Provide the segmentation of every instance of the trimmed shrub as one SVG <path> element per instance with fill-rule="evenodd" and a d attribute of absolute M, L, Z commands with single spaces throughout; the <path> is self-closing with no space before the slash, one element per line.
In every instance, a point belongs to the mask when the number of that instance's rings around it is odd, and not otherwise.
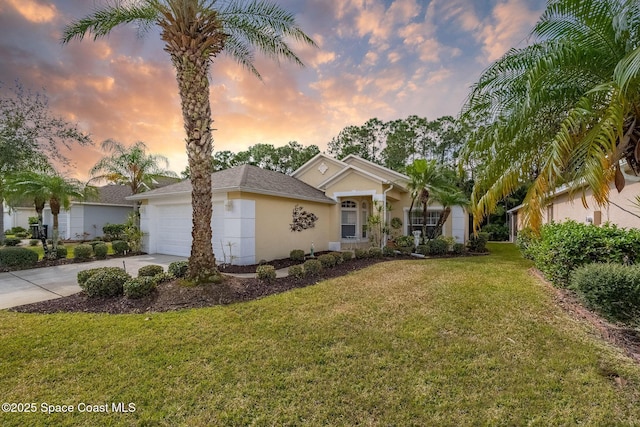
<path fill-rule="evenodd" d="M 99 272 L 105 271 L 116 270 L 122 270 L 122 268 L 116 267 L 100 267 L 96 268 L 79 271 L 77 274 L 77 281 L 79 286 L 84 290 L 84 286 L 86 282 L 90 277 Z"/>
<path fill-rule="evenodd" d="M 640 266 L 626 266 L 615 264 L 590 264 L 577 268 L 572 274 L 570 280 L 570 286 L 590 308 L 594 309 L 610 319 L 618 321 L 638 321 L 640 317 Z"/>
<path fill-rule="evenodd" d="M 369 257 L 369 254 L 368 249 L 355 249 L 354 251 L 354 255 L 356 259 L 364 259 Z"/>
<path fill-rule="evenodd" d="M 395 242 L 398 247 L 403 248 L 409 248 L 413 249 L 414 245 L 414 241 L 415 241 L 413 236 L 399 236 L 395 238 Z"/>
<path fill-rule="evenodd" d="M 462 243 L 454 243 L 452 250 L 453 253 L 459 255 L 463 254 L 465 251 L 465 245 Z"/>
<path fill-rule="evenodd" d="M 84 284 L 84 289 L 89 297 L 111 297 L 121 295 L 123 292 L 123 284 L 133 278 L 123 270 L 119 268 L 112 269 L 100 271 L 90 276 Z"/>
<path fill-rule="evenodd" d="M 305 257 L 305 253 L 303 250 L 297 249 L 295 249 L 290 252 L 290 259 L 294 261 L 304 261 Z"/>
<path fill-rule="evenodd" d="M 486 245 L 488 241 L 488 234 L 483 232 L 479 232 L 477 236 L 471 235 L 469 240 L 467 244 L 467 248 L 472 252 L 477 253 L 483 253 L 487 252 Z"/>
<path fill-rule="evenodd" d="M 176 261 L 169 264 L 168 273 L 176 278 L 182 278 L 186 277 L 188 268 L 188 261 Z"/>
<path fill-rule="evenodd" d="M 163 272 L 153 276 L 153 279 L 156 285 L 167 282 L 171 281 L 174 277 L 170 274 L 167 272 Z"/>
<path fill-rule="evenodd" d="M 125 238 L 126 224 L 107 224 L 103 226 L 103 231 L 104 235 L 103 237 L 105 241 L 110 241 L 121 240 Z"/>
<path fill-rule="evenodd" d="M 115 254 L 121 255 L 125 254 L 129 250 L 129 246 L 127 242 L 125 241 L 120 240 L 116 240 L 112 242 L 112 247 Z"/>
<path fill-rule="evenodd" d="M 93 240 L 87 243 L 95 250 L 96 245 L 103 244 L 105 244 L 102 241 L 98 240 Z"/>
<path fill-rule="evenodd" d="M 416 248 L 416 253 L 420 254 L 425 255 L 425 256 L 430 254 L 430 250 L 429 246 L 425 244 L 426 245 L 418 245 Z"/>
<path fill-rule="evenodd" d="M 334 256 L 330 254 L 323 254 L 318 257 L 318 259 L 324 268 L 326 269 L 334 267 L 336 263 Z"/>
<path fill-rule="evenodd" d="M 68 254 L 68 248 L 63 245 L 58 245 L 56 251 L 56 257 L 59 259 L 63 259 L 67 258 Z"/>
<path fill-rule="evenodd" d="M 318 275 L 322 272 L 323 268 L 321 262 L 317 259 L 310 259 L 306 261 L 305 261 L 303 265 L 304 270 L 306 275 L 314 276 Z"/>
<path fill-rule="evenodd" d="M 396 255 L 395 249 L 389 246 L 385 246 L 382 248 L 383 256 L 388 257 L 395 257 Z"/>
<path fill-rule="evenodd" d="M 335 261 L 335 265 L 339 265 L 343 263 L 344 261 L 343 254 L 340 252 L 331 252 L 330 255 L 332 255 L 334 257 Z"/>
<path fill-rule="evenodd" d="M 297 264 L 299 265 L 293 265 L 289 267 L 288 271 L 288 275 L 294 277 L 298 279 L 302 279 L 305 275 L 305 273 L 303 265 Z"/>
<path fill-rule="evenodd" d="M 5 246 L 10 246 L 14 247 L 20 244 L 21 240 L 20 238 L 14 237 L 6 237 L 4 241 Z"/>
<path fill-rule="evenodd" d="M 33 247 L 38 246 L 38 245 L 40 242 L 39 240 L 35 239 L 31 239 L 29 242 L 29 246 Z"/>
<path fill-rule="evenodd" d="M 344 251 L 346 252 L 342 252 L 342 256 L 344 261 L 346 262 L 351 260 L 352 259 L 354 254 L 350 251 Z"/>
<path fill-rule="evenodd" d="M 0 249 L 0 265 L 7 267 L 30 267 L 35 265 L 38 260 L 38 254 L 34 251 L 26 248 L 12 247 L 9 247 Z"/>
<path fill-rule="evenodd" d="M 16 235 L 20 233 L 27 233 L 28 229 L 27 231 L 24 227 L 18 226 L 14 227 L 13 227 L 10 229 L 11 233 Z"/>
<path fill-rule="evenodd" d="M 518 231 L 516 238 L 516 244 L 519 248 L 522 253 L 523 257 L 527 259 L 533 260 L 533 254 L 529 250 L 531 246 L 539 243 L 539 236 L 536 236 L 531 228 L 526 228 Z"/>
<path fill-rule="evenodd" d="M 447 241 L 440 239 L 435 239 L 427 242 L 426 246 L 428 247 L 429 255 L 445 255 L 448 251 L 449 245 Z"/>
<path fill-rule="evenodd" d="M 156 286 L 156 282 L 154 277 L 148 276 L 139 276 L 139 277 L 130 279 L 125 282 L 122 286 L 123 292 L 126 297 L 132 299 L 136 299 L 141 298 L 150 294 L 155 290 Z"/>
<path fill-rule="evenodd" d="M 368 250 L 368 256 L 372 258 L 382 258 L 383 254 L 383 250 L 381 248 L 377 247 L 370 247 Z"/>
<path fill-rule="evenodd" d="M 26 232 L 18 232 L 14 233 L 15 237 L 19 238 L 20 239 L 24 239 L 28 237 L 30 237 L 30 233 Z"/>
<path fill-rule="evenodd" d="M 75 259 L 84 260 L 86 260 L 92 257 L 92 254 L 93 250 L 91 246 L 92 245 L 85 244 L 81 244 L 76 246 L 73 250 Z"/>
<path fill-rule="evenodd" d="M 138 276 L 143 276 L 152 277 L 156 275 L 164 272 L 164 268 L 162 266 L 158 265 L 147 265 L 140 268 L 139 268 L 138 272 Z"/>
<path fill-rule="evenodd" d="M 257 279 L 270 283 L 276 279 L 276 274 L 275 267 L 271 265 L 262 265 L 257 267 L 256 271 L 256 275 Z"/>
<path fill-rule="evenodd" d="M 93 245 L 92 244 L 95 257 L 98 259 L 106 259 L 108 251 L 108 248 L 106 244 L 101 242 L 96 242 L 99 244 Z"/>

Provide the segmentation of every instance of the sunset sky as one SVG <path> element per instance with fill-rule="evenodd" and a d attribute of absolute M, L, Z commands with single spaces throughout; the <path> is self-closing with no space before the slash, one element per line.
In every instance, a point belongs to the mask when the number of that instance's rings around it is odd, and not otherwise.
<path fill-rule="evenodd" d="M 486 67 L 512 47 L 522 47 L 529 43 L 528 34 L 544 9 L 545 0 L 278 0 L 279 5 L 295 14 L 302 29 L 315 40 L 319 48 L 304 47 L 296 50 L 306 64 L 306 69 L 285 62 L 279 65 L 258 56 L 255 63 L 264 79 L 260 81 L 225 55 L 216 59 L 211 70 L 211 100 L 214 123 L 214 150 L 240 151 L 255 143 L 269 143 L 280 146 L 294 140 L 304 145 L 316 144 L 324 151 L 329 141 L 348 125 L 360 125 L 373 116 L 385 121 L 414 115 L 434 119 L 444 115 L 457 115 L 471 86 Z M 83 177 L 101 155 L 98 144 L 110 137 L 128 145 L 142 139 L 152 152 L 168 156 L 172 170 L 179 172 L 187 165 L 178 91 L 172 66 L 155 27 L 141 36 L 134 25 L 119 27 L 107 38 L 94 42 L 91 37 L 62 46 L 59 41 L 64 24 L 90 13 L 95 5 L 104 4 L 104 0 L 0 0 L 0 82 L 11 87 L 18 78 L 28 89 L 47 92 L 53 112 L 79 125 L 93 136 L 95 147 L 75 148 L 69 155 L 76 164 L 75 175 Z"/>

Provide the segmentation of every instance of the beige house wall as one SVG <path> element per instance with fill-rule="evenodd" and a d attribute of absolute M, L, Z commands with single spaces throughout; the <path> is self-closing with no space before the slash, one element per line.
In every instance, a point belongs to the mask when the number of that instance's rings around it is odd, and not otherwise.
<path fill-rule="evenodd" d="M 294 177 L 316 188 L 323 182 L 340 172 L 346 166 L 336 160 L 325 156 L 319 156 L 312 162 L 304 166 L 304 169 L 300 172 L 295 174 Z"/>
<path fill-rule="evenodd" d="M 393 173 L 388 171 L 381 167 L 370 163 L 362 159 L 354 158 L 345 159 L 345 162 L 350 165 L 356 167 L 374 175 L 378 176 L 387 180 L 393 183 L 399 183 L 405 180 Z"/>
<path fill-rule="evenodd" d="M 348 171 L 334 181 L 330 182 L 328 186 L 324 189 L 325 193 L 328 197 L 332 197 L 336 193 L 341 193 L 354 191 L 358 192 L 367 191 L 374 191 L 378 194 L 380 194 L 384 191 L 383 184 L 374 181 L 370 178 L 362 175 L 354 171 Z"/>
<path fill-rule="evenodd" d="M 255 223 L 255 246 L 256 260 L 270 260 L 288 257 L 292 249 L 301 249 L 309 253 L 312 241 L 316 252 L 328 250 L 328 243 L 333 233 L 333 216 L 334 205 L 247 193 L 228 193 L 229 200 L 235 198 L 255 201 L 256 216 Z M 290 226 L 293 220 L 293 210 L 297 204 L 306 211 L 315 214 L 318 218 L 315 227 L 298 232 L 291 231 Z"/>

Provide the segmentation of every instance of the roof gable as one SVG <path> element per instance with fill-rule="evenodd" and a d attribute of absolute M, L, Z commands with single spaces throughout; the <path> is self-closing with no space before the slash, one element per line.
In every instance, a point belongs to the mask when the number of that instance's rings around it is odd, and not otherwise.
<path fill-rule="evenodd" d="M 411 179 L 406 175 L 402 174 L 393 170 L 357 156 L 353 154 L 349 154 L 342 161 L 347 164 L 361 168 L 390 181 L 408 181 Z"/>

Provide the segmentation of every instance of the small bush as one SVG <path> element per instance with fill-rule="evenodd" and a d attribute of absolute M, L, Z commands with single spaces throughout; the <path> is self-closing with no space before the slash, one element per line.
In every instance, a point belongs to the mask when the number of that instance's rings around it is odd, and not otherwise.
<path fill-rule="evenodd" d="M 354 255 L 353 252 L 349 251 L 344 251 L 346 252 L 342 252 L 342 256 L 344 261 L 346 262 L 351 260 L 352 259 Z"/>
<path fill-rule="evenodd" d="M 67 258 L 68 254 L 68 248 L 63 245 L 58 245 L 56 251 L 56 258 L 60 259 L 64 259 Z"/>
<path fill-rule="evenodd" d="M 123 286 L 125 282 L 132 279 L 130 275 L 120 268 L 106 270 L 100 271 L 90 276 L 84 284 L 84 289 L 89 297 L 111 297 L 121 295 L 123 292 Z"/>
<path fill-rule="evenodd" d="M 416 253 L 420 254 L 425 255 L 425 256 L 430 254 L 430 250 L 429 246 L 425 244 L 426 245 L 418 245 L 416 248 Z"/>
<path fill-rule="evenodd" d="M 598 311 L 605 316 L 616 321 L 640 320 L 640 266 L 626 266 L 615 264 L 590 264 L 578 268 L 572 273 L 570 281 L 570 288 L 576 291 L 587 306 Z"/>
<path fill-rule="evenodd" d="M 157 282 L 156 282 L 154 277 L 148 276 L 139 276 L 139 277 L 130 279 L 125 282 L 122 286 L 124 295 L 128 298 L 132 299 L 136 299 L 141 298 L 150 294 L 155 290 Z"/>
<path fill-rule="evenodd" d="M 21 239 L 16 237 L 7 237 L 6 239 L 5 237 L 4 244 L 7 246 L 11 246 L 13 247 L 19 245 L 21 241 Z"/>
<path fill-rule="evenodd" d="M 16 235 L 20 233 L 27 233 L 28 229 L 27 231 L 24 227 L 18 226 L 11 228 L 11 230 L 10 230 L 12 234 Z"/>
<path fill-rule="evenodd" d="M 15 237 L 16 237 L 20 239 L 24 239 L 30 236 L 30 233 L 26 232 L 18 232 L 14 233 Z"/>
<path fill-rule="evenodd" d="M 29 242 L 29 246 L 33 247 L 38 246 L 38 245 L 40 242 L 39 240 L 35 239 L 31 239 Z"/>
<path fill-rule="evenodd" d="M 156 285 L 167 282 L 171 281 L 174 277 L 170 274 L 167 272 L 163 272 L 153 276 L 153 279 Z"/>
<path fill-rule="evenodd" d="M 125 254 L 129 250 L 129 246 L 127 242 L 125 241 L 120 240 L 116 240 L 112 242 L 112 248 L 115 254 L 121 255 Z"/>
<path fill-rule="evenodd" d="M 86 282 L 90 277 L 99 272 L 105 271 L 109 271 L 122 270 L 121 268 L 117 267 L 100 267 L 96 268 L 79 271 L 77 274 L 77 281 L 79 286 L 84 290 L 84 286 Z"/>
<path fill-rule="evenodd" d="M 444 255 L 447 253 L 449 245 L 445 240 L 439 239 L 435 239 L 427 242 L 427 244 L 429 255 L 436 255 L 434 256 Z"/>
<path fill-rule="evenodd" d="M 509 240 L 509 227 L 505 224 L 494 224 L 493 223 L 482 227 L 481 231 L 488 233 L 488 241 L 505 241 Z"/>
<path fill-rule="evenodd" d="M 413 249 L 414 245 L 414 241 L 415 241 L 413 236 L 399 236 L 395 238 L 395 242 L 398 247 L 403 248 L 409 248 Z"/>
<path fill-rule="evenodd" d="M 182 278 L 186 277 L 188 268 L 188 261 L 176 261 L 169 264 L 168 273 L 176 278 Z"/>
<path fill-rule="evenodd" d="M 0 265 L 7 267 L 30 267 L 35 265 L 38 260 L 38 254 L 34 251 L 26 248 L 10 247 L 0 249 Z"/>
<path fill-rule="evenodd" d="M 95 248 L 95 246 L 100 244 L 104 244 L 105 243 L 99 240 L 93 240 L 88 243 L 94 250 Z"/>
<path fill-rule="evenodd" d="M 488 234 L 483 232 L 479 232 L 477 236 L 471 235 L 469 240 L 467 244 L 469 251 L 477 253 L 482 253 L 487 252 L 486 245 L 488 241 Z"/>
<path fill-rule="evenodd" d="M 288 271 L 288 275 L 294 277 L 298 279 L 302 279 L 305 275 L 305 273 L 303 265 L 297 264 L 299 265 L 293 265 L 289 267 Z"/>
<path fill-rule="evenodd" d="M 139 268 L 138 272 L 138 276 L 143 276 L 152 277 L 156 275 L 164 272 L 164 268 L 162 266 L 158 265 L 147 265 L 140 268 Z"/>
<path fill-rule="evenodd" d="M 334 267 L 336 263 L 334 256 L 330 254 L 323 254 L 318 257 L 318 259 L 324 268 L 326 269 Z"/>
<path fill-rule="evenodd" d="M 389 246 L 385 246 L 382 248 L 383 254 L 383 256 L 388 257 L 395 257 L 396 255 L 395 249 Z"/>
<path fill-rule="evenodd" d="M 92 256 L 93 249 L 92 249 L 91 245 L 85 244 L 81 244 L 76 246 L 73 250 L 75 259 L 84 260 L 90 259 Z"/>
<path fill-rule="evenodd" d="M 335 261 L 335 265 L 339 265 L 343 263 L 344 261 L 343 254 L 340 252 L 331 252 L 330 255 L 332 255 L 334 257 Z"/>
<path fill-rule="evenodd" d="M 121 240 L 125 238 L 126 224 L 107 224 L 103 227 L 104 239 L 106 241 L 112 241 Z"/>
<path fill-rule="evenodd" d="M 321 262 L 317 259 L 310 259 L 306 261 L 305 261 L 303 265 L 305 273 L 305 275 L 315 276 L 320 274 L 322 272 L 323 268 Z"/>
<path fill-rule="evenodd" d="M 297 249 L 295 249 L 290 252 L 290 259 L 294 261 L 304 261 L 305 256 L 305 252 L 303 250 Z"/>
<path fill-rule="evenodd" d="M 369 257 L 369 254 L 368 249 L 355 249 L 354 251 L 354 255 L 356 259 L 364 259 Z"/>
<path fill-rule="evenodd" d="M 383 250 L 381 248 L 377 247 L 370 247 L 368 250 L 368 256 L 372 258 L 382 258 L 383 254 Z"/>
<path fill-rule="evenodd" d="M 97 242 L 99 243 L 95 245 L 92 245 L 95 256 L 98 259 L 106 259 L 108 251 L 108 248 L 106 244 L 101 242 Z"/>
<path fill-rule="evenodd" d="M 276 274 L 275 267 L 271 265 L 262 265 L 257 267 L 256 271 L 256 275 L 257 279 L 270 283 L 276 279 Z"/>
<path fill-rule="evenodd" d="M 465 245 L 461 243 L 454 243 L 452 250 L 453 253 L 459 255 L 464 253 L 465 251 Z"/>

